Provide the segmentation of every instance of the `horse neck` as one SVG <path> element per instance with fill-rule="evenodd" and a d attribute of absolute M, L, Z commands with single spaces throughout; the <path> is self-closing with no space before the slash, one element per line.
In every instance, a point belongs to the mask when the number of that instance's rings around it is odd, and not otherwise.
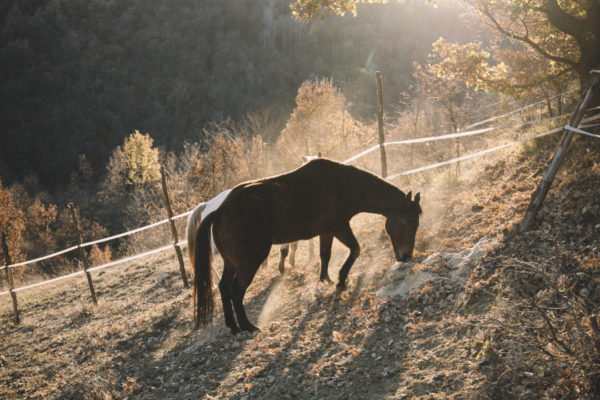
<path fill-rule="evenodd" d="M 361 186 L 362 193 L 360 193 L 360 211 L 378 214 L 386 216 L 395 211 L 399 210 L 401 204 L 401 201 L 404 197 L 404 193 L 391 184 L 373 175 L 366 178 Z"/>

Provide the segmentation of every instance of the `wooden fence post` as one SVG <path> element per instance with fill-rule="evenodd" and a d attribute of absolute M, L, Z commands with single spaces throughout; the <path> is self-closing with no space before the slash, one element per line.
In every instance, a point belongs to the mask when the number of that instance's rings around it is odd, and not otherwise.
<path fill-rule="evenodd" d="M 6 279 L 9 286 L 9 291 L 12 298 L 14 317 L 14 321 L 16 325 L 20 324 L 20 316 L 18 308 L 18 303 L 16 294 L 14 291 L 14 282 L 12 272 L 8 266 L 12 264 L 9 253 L 6 237 L 4 230 L 3 230 L 1 235 L 2 247 L 5 259 L 5 267 L 4 265 Z"/>
<path fill-rule="evenodd" d="M 269 145 L 266 141 L 263 144 L 263 158 L 262 163 L 263 165 L 262 170 L 263 168 L 262 177 L 264 177 L 269 176 L 270 168 L 269 170 L 270 158 Z"/>
<path fill-rule="evenodd" d="M 460 137 L 456 137 L 456 158 L 459 158 L 461 155 L 460 146 L 461 144 Z M 457 185 L 460 179 L 460 161 L 456 163 L 455 172 L 455 176 Z M 459 133 L 460 129 L 455 128 L 455 133 Z"/>
<path fill-rule="evenodd" d="M 383 179 L 387 177 L 387 162 L 385 150 L 384 145 L 385 140 L 384 136 L 383 115 L 383 96 L 381 74 L 378 70 L 375 75 L 376 75 L 377 90 L 378 100 L 378 108 L 377 112 L 378 120 L 378 127 L 379 141 L 381 161 L 382 175 Z"/>
<path fill-rule="evenodd" d="M 82 237 L 80 224 L 76 209 L 73 203 L 69 203 L 68 206 L 71 212 L 73 220 L 76 230 L 78 238 L 78 248 L 83 261 L 83 266 L 84 272 L 86 276 L 91 294 L 92 300 L 95 305 L 97 305 L 97 300 L 95 291 L 92 279 L 91 274 L 88 270 L 89 267 L 91 267 L 89 260 L 86 255 L 84 250 L 81 246 L 82 242 Z"/>
<path fill-rule="evenodd" d="M 557 172 L 561 165 L 567 150 L 574 136 L 573 132 L 563 129 L 563 135 L 560 144 L 553 157 L 550 164 L 545 171 L 540 183 L 532 195 L 530 204 L 524 217 L 518 228 L 521 232 L 529 229 L 535 218 L 551 186 Z M 569 125 L 573 127 L 578 127 L 584 115 L 587 105 L 592 97 L 593 89 L 600 79 L 600 73 L 596 72 L 594 75 L 587 89 L 576 110 L 572 116 Z"/>
<path fill-rule="evenodd" d="M 175 250 L 178 260 L 180 268 L 180 272 L 182 277 L 183 283 L 186 288 L 189 286 L 186 273 L 182 254 L 178 244 L 179 241 L 177 231 L 173 217 L 173 213 L 171 207 L 170 200 L 167 189 L 166 180 L 164 169 L 164 166 L 161 166 L 161 180 L 164 198 L 165 206 L 168 214 L 168 218 L 170 223 L 171 230 L 174 240 L 174 246 Z"/>

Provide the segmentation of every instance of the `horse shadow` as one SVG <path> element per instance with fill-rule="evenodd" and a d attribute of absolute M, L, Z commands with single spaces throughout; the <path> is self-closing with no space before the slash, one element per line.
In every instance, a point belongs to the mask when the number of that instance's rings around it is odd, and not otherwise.
<path fill-rule="evenodd" d="M 241 397 L 254 398 L 286 398 L 303 399 L 326 398 L 330 399 L 359 398 L 382 399 L 394 394 L 398 387 L 397 379 L 384 379 L 399 371 L 397 365 L 406 352 L 404 348 L 389 350 L 394 343 L 380 341 L 382 337 L 395 338 L 402 335 L 394 335 L 380 315 L 372 316 L 373 323 L 361 334 L 348 334 L 348 325 L 346 319 L 353 308 L 359 306 L 365 293 L 363 289 L 365 277 L 361 273 L 347 291 L 341 293 L 332 290 L 303 310 L 301 318 L 296 324 L 286 346 L 279 351 L 263 369 L 270 374 L 267 379 L 273 383 L 269 386 L 254 385 Z M 311 341 L 311 350 L 300 360 L 289 355 L 302 350 L 299 343 L 306 342 L 305 334 L 315 322 L 315 316 L 326 312 L 326 318 Z"/>
<path fill-rule="evenodd" d="M 120 354 L 111 360 L 111 364 L 119 365 L 117 381 L 131 398 L 183 398 L 187 386 L 192 385 L 197 388 L 206 376 L 203 371 L 216 369 L 217 378 L 213 382 L 218 382 L 225 378 L 247 341 L 252 339 L 256 334 L 244 333 L 233 336 L 224 325 L 221 309 L 216 310 L 213 323 L 200 331 L 194 330 L 194 322 L 180 317 L 185 311 L 180 304 L 174 304 L 165 315 L 155 318 L 136 333 L 120 341 L 117 345 Z M 247 304 L 250 310 L 259 309 L 263 307 L 271 290 L 281 279 L 277 276 L 273 276 L 264 289 L 248 300 Z M 160 351 L 167 336 L 182 330 L 187 330 L 178 340 L 177 346 L 161 355 Z M 226 350 L 229 357 L 227 360 L 219 360 L 214 356 L 222 350 Z M 212 380 L 207 380 L 204 392 L 208 393 L 216 388 L 211 386 Z"/>
<path fill-rule="evenodd" d="M 160 399 L 165 398 L 201 398 L 208 395 L 226 398 L 343 398 L 349 394 L 354 398 L 382 399 L 395 393 L 398 385 L 395 379 L 388 379 L 391 367 L 404 357 L 404 348 L 394 352 L 386 350 L 388 338 L 396 339 L 403 333 L 389 332 L 388 324 L 378 315 L 367 316 L 372 321 L 363 334 L 349 334 L 350 326 L 344 322 L 353 313 L 352 318 L 363 318 L 353 310 L 365 299 L 365 288 L 370 280 L 365 269 L 357 270 L 352 275 L 348 289 L 340 294 L 334 287 L 318 282 L 318 270 L 287 271 L 281 278 L 275 271 L 268 272 L 264 286 L 247 298 L 247 308 L 253 319 L 257 320 L 269 301 L 279 302 L 278 297 L 287 295 L 284 291 L 291 288 L 300 292 L 312 285 L 319 289 L 314 301 L 304 301 L 295 314 L 293 327 L 285 330 L 288 338 L 281 342 L 277 317 L 262 326 L 263 332 L 232 335 L 224 323 L 220 304 L 216 310 L 213 324 L 200 331 L 193 330 L 193 321 L 189 319 L 189 304 L 175 302 L 161 315 L 157 316 L 115 345 L 119 353 L 106 364 L 113 366 L 115 393 L 128 398 Z M 60 398 L 71 398 L 86 387 L 77 384 Z M 165 296 L 161 289 L 153 286 L 147 289 L 150 296 Z M 177 336 L 175 345 L 166 351 L 164 343 L 172 335 Z M 314 372 L 320 364 L 329 362 L 329 358 L 337 359 L 318 373 Z M 261 354 L 265 356 L 255 363 L 247 354 Z M 307 350 L 300 348 L 308 340 L 312 343 Z M 307 338 L 307 332 L 314 332 L 314 337 Z M 299 360 L 295 355 L 299 352 L 303 354 Z M 345 351 L 343 359 L 338 356 Z M 272 347 L 276 341 L 280 346 Z"/>

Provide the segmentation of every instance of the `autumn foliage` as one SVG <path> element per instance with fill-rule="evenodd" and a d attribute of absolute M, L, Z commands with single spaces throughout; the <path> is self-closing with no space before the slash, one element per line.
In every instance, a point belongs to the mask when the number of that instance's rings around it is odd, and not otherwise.
<path fill-rule="evenodd" d="M 12 262 L 22 261 L 23 255 L 20 249 L 25 228 L 24 213 L 15 204 L 12 194 L 8 189 L 3 187 L 0 179 L 0 204 L 4 205 L 0 209 L 0 231 L 5 235 L 9 250 L 9 257 Z M 4 253 L 0 251 L 0 261 L 4 266 L 7 262 Z"/>
<path fill-rule="evenodd" d="M 276 144 L 277 153 L 282 159 L 282 163 L 289 168 L 297 165 L 301 162 L 300 155 L 316 155 L 320 153 L 325 157 L 341 161 L 373 141 L 375 137 L 372 132 L 362 123 L 353 118 L 346 109 L 346 100 L 343 94 L 333 84 L 330 80 L 323 79 L 312 81 L 305 81 L 298 90 L 296 98 L 296 105 Z"/>

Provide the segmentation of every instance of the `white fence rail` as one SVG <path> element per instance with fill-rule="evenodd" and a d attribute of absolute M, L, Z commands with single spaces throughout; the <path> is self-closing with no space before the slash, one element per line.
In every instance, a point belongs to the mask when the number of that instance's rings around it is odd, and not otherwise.
<path fill-rule="evenodd" d="M 6 268 L 13 268 L 39 262 L 64 254 L 77 249 L 80 247 L 87 247 L 119 238 L 128 236 L 169 222 L 169 219 L 165 219 L 154 223 L 132 230 L 97 240 L 83 243 L 80 246 L 76 245 L 54 253 L 34 259 L 12 264 L 7 266 L 0 266 L 0 271 Z M 193 210 L 191 210 L 174 216 L 173 219 L 181 218 L 190 215 Z"/>

